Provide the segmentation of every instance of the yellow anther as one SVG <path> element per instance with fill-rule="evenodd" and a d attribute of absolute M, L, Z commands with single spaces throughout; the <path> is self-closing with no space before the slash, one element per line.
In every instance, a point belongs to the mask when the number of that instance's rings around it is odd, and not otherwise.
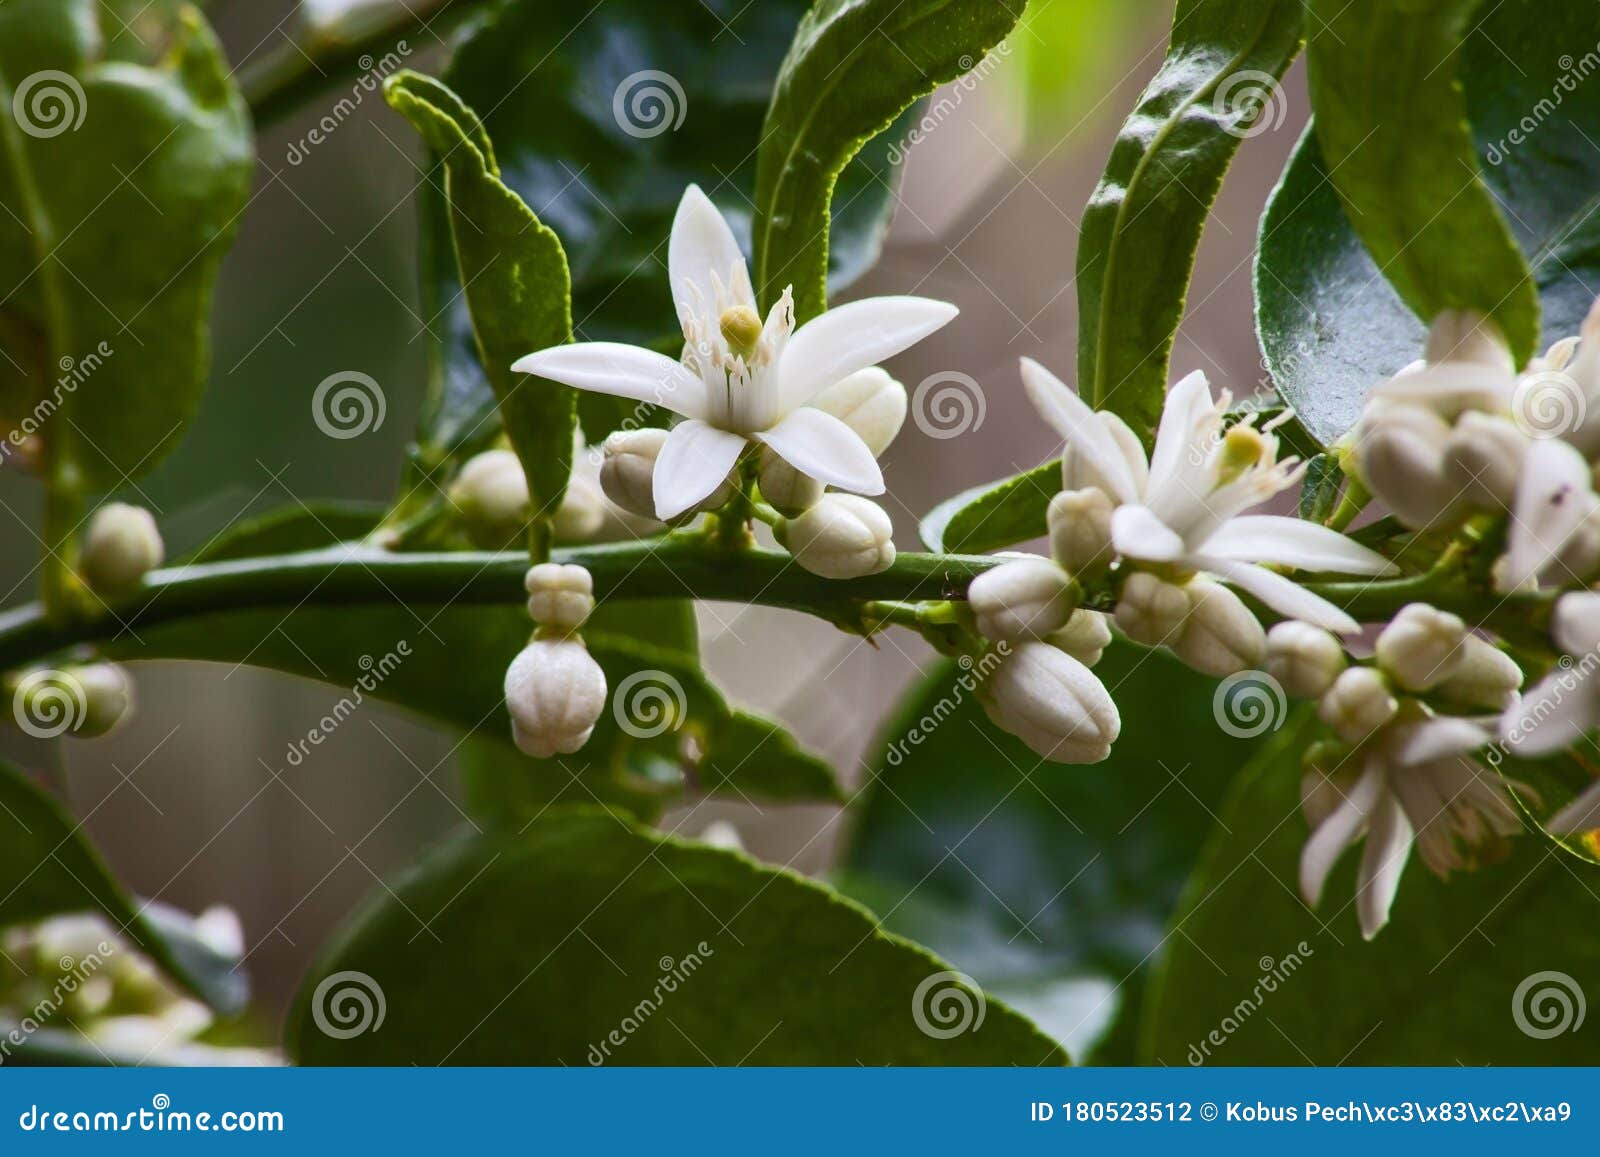
<path fill-rule="evenodd" d="M 752 361 L 762 333 L 761 319 L 754 309 L 747 305 L 738 305 L 723 311 L 719 320 L 721 333 L 730 351 L 748 362 Z"/>

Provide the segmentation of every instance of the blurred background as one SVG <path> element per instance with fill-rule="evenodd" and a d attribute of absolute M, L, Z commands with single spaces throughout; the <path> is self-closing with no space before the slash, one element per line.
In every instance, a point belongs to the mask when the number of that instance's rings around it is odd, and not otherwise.
<path fill-rule="evenodd" d="M 371 890 L 461 819 L 450 737 L 381 705 L 369 705 L 293 766 L 287 752 L 345 692 L 242 667 L 158 664 L 134 668 L 141 710 L 112 737 L 49 747 L 0 734 L 0 753 L 58 782 L 119 876 L 134 892 L 194 911 L 221 901 L 239 911 L 255 986 L 269 1014 L 281 1010 L 326 934 Z M 895 221 L 880 264 L 850 294 L 917 293 L 958 303 L 963 318 L 889 366 L 911 391 L 935 375 L 960 375 L 952 418 L 911 421 L 884 459 L 899 546 L 917 550 L 916 519 L 955 492 L 1037 464 L 1059 447 L 1021 395 L 1016 359 L 1033 355 L 1071 382 L 1075 363 L 1077 223 L 1120 123 L 1163 57 L 1172 4 L 1163 0 L 1034 0 L 1022 27 L 936 130 L 910 148 Z M 374 94 L 322 144 L 294 163 L 290 148 L 347 88 L 340 84 L 261 136 L 253 199 L 223 273 L 214 316 L 213 379 L 204 409 L 181 448 L 129 497 L 156 510 L 172 554 L 200 544 L 236 518 L 303 499 L 392 497 L 423 389 L 425 325 L 418 302 L 415 191 L 421 180 L 417 138 Z M 932 657 L 920 640 L 894 631 L 872 646 L 799 615 L 713 604 L 701 609 L 706 666 L 732 700 L 776 714 L 855 785 L 886 711 Z M 1198 368 L 1240 398 L 1260 388 L 1249 282 L 1257 216 L 1305 120 L 1300 66 L 1286 80 L 1290 113 L 1280 126 L 1246 142 L 1210 217 L 1173 363 L 1175 374 Z M 716 821 L 732 822 L 751 854 L 813 874 L 828 871 L 844 817 L 837 809 L 702 805 L 673 812 L 665 825 L 694 836 Z M 388 409 L 382 427 L 333 447 L 312 422 L 311 393 L 330 373 L 356 370 L 382 384 Z M 37 489 L 27 480 L 0 472 L 0 500 L 12 514 L 0 554 L 0 605 L 30 599 L 36 555 Z M 210 12 L 235 67 L 282 48 L 290 28 L 288 0 L 215 0 Z M 429 71 L 443 59 L 443 44 L 424 34 L 406 64 Z"/>

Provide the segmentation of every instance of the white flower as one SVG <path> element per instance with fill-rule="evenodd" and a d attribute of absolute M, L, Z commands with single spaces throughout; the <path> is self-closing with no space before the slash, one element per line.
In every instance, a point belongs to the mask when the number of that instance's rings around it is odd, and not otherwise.
<path fill-rule="evenodd" d="M 1093 485 L 1105 491 L 1116 505 L 1110 525 L 1117 554 L 1133 561 L 1214 574 L 1285 616 L 1310 622 L 1344 634 L 1360 629 L 1347 613 L 1265 566 L 1280 565 L 1360 575 L 1381 575 L 1393 569 L 1387 559 L 1334 531 L 1303 519 L 1242 513 L 1295 484 L 1303 471 L 1293 459 L 1278 462 L 1276 436 L 1245 421 L 1222 433 L 1222 420 L 1229 398 L 1213 401 L 1205 376 L 1197 371 L 1173 386 L 1167 396 L 1153 452 L 1148 462 L 1137 440 L 1115 416 L 1090 410 L 1066 385 L 1032 359 L 1022 359 L 1022 381 L 1036 407 L 1069 443 L 1062 462 L 1066 489 Z"/>
<path fill-rule="evenodd" d="M 896 556 L 889 517 L 878 505 L 865 498 L 848 494 L 827 494 L 797 517 L 782 524 L 778 537 L 799 564 L 806 570 L 826 578 L 845 579 L 879 573 L 892 565 Z"/>
<path fill-rule="evenodd" d="M 1600 655 L 1600 592 L 1586 591 L 1563 594 L 1553 610 L 1551 637 L 1564 654 L 1577 661 L 1569 666 L 1565 661 L 1525 694 L 1517 705 L 1504 715 L 1501 725 L 1502 740 L 1519 756 L 1536 757 L 1569 748 L 1600 722 L 1600 680 L 1594 679 L 1596 662 Z"/>
<path fill-rule="evenodd" d="M 1422 360 L 1408 366 L 1370 391 L 1371 400 L 1422 405 L 1449 421 L 1471 410 L 1502 414 L 1510 411 L 1518 383 L 1513 356 L 1495 324 L 1470 311 L 1444 310 L 1431 323 Z"/>
<path fill-rule="evenodd" d="M 1489 641 L 1468 633 L 1461 643 L 1461 659 L 1451 674 L 1432 689 L 1435 695 L 1463 707 L 1503 711 L 1517 701 L 1516 693 L 1523 683 L 1523 671 L 1512 658 Z"/>
<path fill-rule="evenodd" d="M 1052 560 L 1034 556 L 1008 561 L 980 575 L 969 584 L 967 595 L 968 604 L 975 616 L 978 633 L 989 639 L 1013 641 L 1046 636 L 1063 627 L 1074 609 L 1071 578 Z"/>
<path fill-rule="evenodd" d="M 605 675 L 579 638 L 535 639 L 515 657 L 506 673 L 504 690 L 516 745 L 528 755 L 540 758 L 577 752 L 589 738 L 604 709 L 607 691 Z"/>
<path fill-rule="evenodd" d="M 690 185 L 680 202 L 669 241 L 669 276 L 686 343 L 681 362 L 645 349 L 605 341 L 556 347 L 522 357 L 512 368 L 576 388 L 660 405 L 682 416 L 659 455 L 654 472 L 655 513 L 662 520 L 672 519 L 700 503 L 725 481 L 748 444 L 763 444 L 795 468 L 825 484 L 864 494 L 881 494 L 885 484 L 871 448 L 846 422 L 811 405 L 821 392 L 911 346 L 952 320 L 958 310 L 945 303 L 914 297 L 872 298 L 837 307 L 794 330 L 792 296 L 787 289 L 762 324 L 743 256 L 726 221 L 698 187 Z"/>
<path fill-rule="evenodd" d="M 1348 743 L 1359 743 L 1393 718 L 1399 710 L 1399 703 L 1380 672 L 1372 667 L 1353 667 L 1342 672 L 1323 695 L 1318 703 L 1318 717 Z"/>
<path fill-rule="evenodd" d="M 1581 452 L 1561 439 L 1547 439 L 1534 442 L 1525 455 L 1507 533 L 1507 549 L 1496 576 L 1498 585 L 1509 592 L 1527 584 L 1560 586 L 1587 580 L 1600 563 L 1600 499 L 1593 490 L 1591 469 Z"/>
<path fill-rule="evenodd" d="M 1300 859 L 1300 889 L 1308 904 L 1317 906 L 1329 873 L 1343 851 L 1366 836 L 1358 879 L 1357 906 L 1364 938 L 1371 939 L 1387 922 L 1405 863 L 1414 843 L 1428 867 L 1441 877 L 1472 862 L 1472 853 L 1520 831 L 1517 811 L 1504 782 L 1468 756 L 1490 739 L 1486 730 L 1462 718 L 1409 715 L 1383 729 L 1349 757 L 1349 769 L 1308 768 L 1302 787 L 1303 808 L 1313 830 Z"/>
<path fill-rule="evenodd" d="M 1460 487 L 1446 469 L 1445 448 L 1451 439 L 1452 427 L 1436 413 L 1421 405 L 1369 400 L 1352 435 L 1358 471 L 1367 488 L 1390 509 L 1403 524 L 1412 528 L 1449 527 L 1465 512 Z"/>
<path fill-rule="evenodd" d="M 572 564 L 541 563 L 530 568 L 525 577 L 525 587 L 529 596 L 527 607 L 530 616 L 537 625 L 563 634 L 578 630 L 594 608 L 592 577 L 584 567 Z"/>
<path fill-rule="evenodd" d="M 1317 698 L 1323 695 L 1346 668 L 1348 662 L 1342 645 L 1334 635 L 1320 628 L 1293 619 L 1275 624 L 1267 633 L 1265 670 L 1283 689 L 1286 694 L 1299 698 Z"/>
<path fill-rule="evenodd" d="M 85 532 L 79 566 L 84 579 L 94 591 L 111 596 L 129 593 L 138 587 L 147 573 L 160 566 L 164 559 L 164 543 L 151 513 L 140 507 L 114 502 L 104 505 L 95 511 Z"/>
<path fill-rule="evenodd" d="M 1072 764 L 1095 763 L 1107 758 L 1120 730 L 1120 719 L 1114 703 L 1099 679 L 1083 663 L 1050 643 L 1026 642 L 1011 648 L 977 694 L 992 723 L 1018 738 L 1043 759 Z"/>

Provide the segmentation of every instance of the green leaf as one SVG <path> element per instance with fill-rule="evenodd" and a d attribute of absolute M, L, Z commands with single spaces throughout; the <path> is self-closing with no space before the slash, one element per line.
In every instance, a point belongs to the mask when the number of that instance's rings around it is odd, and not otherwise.
<path fill-rule="evenodd" d="M 238 524 L 180 561 L 185 565 L 289 553 L 331 546 L 338 542 L 363 540 L 381 521 L 386 509 L 378 504 L 331 501 L 318 501 L 283 507 Z"/>
<path fill-rule="evenodd" d="M 1600 285 L 1600 236 L 1592 215 L 1596 188 L 1600 190 L 1600 155 L 1591 144 L 1600 115 L 1600 87 L 1579 80 L 1567 52 L 1594 39 L 1591 15 L 1580 6 L 1539 4 L 1534 0 L 1510 0 L 1485 7 L 1460 49 L 1459 73 L 1483 178 L 1504 213 L 1517 244 L 1532 264 L 1541 302 L 1546 343 L 1575 334 Z M 1421 355 L 1426 329 L 1401 299 L 1352 229 L 1327 174 L 1319 146 L 1320 126 L 1301 142 L 1276 189 L 1263 222 L 1256 267 L 1257 325 L 1264 358 L 1279 391 L 1314 437 L 1329 445 L 1354 425 L 1367 389 Z M 1464 187 L 1468 173 L 1461 171 L 1444 198 Z M 1458 259 L 1476 258 L 1476 244 L 1463 247 Z M 1485 262 L 1504 263 L 1504 257 L 1486 253 Z M 1493 232 L 1485 242 L 1499 253 Z"/>
<path fill-rule="evenodd" d="M 796 319 L 803 323 L 826 307 L 830 209 L 836 180 L 864 143 L 891 126 L 908 107 L 939 85 L 968 71 L 1013 28 L 1024 6 L 1019 0 L 943 0 L 908 5 L 901 0 L 818 0 L 803 19 L 779 73 L 759 142 L 753 235 L 752 278 L 763 305 L 771 306 L 786 286 L 793 285 Z"/>
<path fill-rule="evenodd" d="M 248 118 L 212 33 L 192 8 L 161 5 L 144 14 L 140 29 L 150 38 L 138 63 L 120 26 L 92 0 L 8 0 L 0 8 L 0 280 L 0 432 L 37 433 L 46 448 L 50 478 L 63 491 L 109 489 L 150 470 L 175 445 L 198 408 L 209 372 L 208 318 L 217 270 L 246 201 L 253 166 Z"/>
<path fill-rule="evenodd" d="M 972 695 L 988 668 L 942 666 L 907 701 L 902 713 L 884 728 L 884 745 L 858 801 L 855 832 L 843 860 L 850 893 L 883 914 L 888 928 L 923 942 L 1027 1013 L 1074 1054 L 1107 1063 L 1126 1063 L 1151 960 L 1163 949 L 1163 930 L 1203 843 L 1215 807 L 1255 741 L 1230 735 L 1217 723 L 1213 682 L 1183 667 L 1168 654 L 1117 642 L 1095 668 L 1122 710 L 1122 734 L 1107 761 L 1087 768 L 1043 763 L 1018 741 L 991 726 Z M 1283 720 L 1280 704 L 1260 724 Z"/>
<path fill-rule="evenodd" d="M 1289 729 L 1238 782 L 1174 920 L 1167 960 L 1144 1026 L 1144 1061 L 1169 1064 L 1554 1065 L 1590 1062 L 1594 1055 L 1593 1027 L 1536 1038 L 1518 1027 L 1534 1006 L 1526 982 L 1540 973 L 1563 973 L 1576 986 L 1600 974 L 1600 927 L 1591 917 L 1600 880 L 1594 870 L 1533 833 L 1518 837 L 1506 861 L 1440 881 L 1412 853 L 1389 924 L 1371 943 L 1362 941 L 1354 908 L 1356 854 L 1347 854 L 1328 882 L 1323 907 L 1313 914 L 1296 895 L 1297 863 L 1308 833 L 1299 808 L 1299 754 L 1314 728 Z"/>
<path fill-rule="evenodd" d="M 1085 209 L 1078 246 L 1079 327 L 1078 388 L 1089 405 L 1119 414 L 1149 445 L 1165 398 L 1173 338 L 1180 323 L 1200 235 L 1240 140 L 1275 127 L 1286 111 L 1277 81 L 1297 53 L 1301 40 L 1301 0 L 1179 0 L 1167 56 L 1114 143 L 1105 173 Z"/>
<path fill-rule="evenodd" d="M 1539 301 L 1531 273 L 1483 176 L 1466 118 L 1459 46 L 1481 0 L 1423 0 L 1402 6 L 1387 0 L 1309 0 L 1314 33 L 1308 42 L 1308 78 L 1322 159 L 1351 223 L 1390 284 L 1425 323 L 1445 309 L 1473 309 L 1497 321 L 1521 365 L 1532 355 L 1539 332 Z"/>
<path fill-rule="evenodd" d="M 1298 503 L 1299 518 L 1312 522 L 1323 523 L 1334 513 L 1343 488 L 1344 476 L 1336 455 L 1320 453 L 1308 459 Z"/>
<path fill-rule="evenodd" d="M 93 911 L 105 916 L 119 933 L 185 989 L 227 1015 L 241 1011 L 248 999 L 248 982 L 237 961 L 222 956 L 193 936 L 185 921 L 149 904 L 139 905 L 116 883 L 97 851 L 82 834 L 82 825 L 19 770 L 0 762 L 0 929 L 53 916 Z"/>
<path fill-rule="evenodd" d="M 503 183 L 481 121 L 453 92 L 438 82 L 407 70 L 392 77 L 383 86 L 388 103 L 409 120 L 443 162 L 455 254 L 479 354 L 495 395 L 504 428 L 523 465 L 536 525 L 546 525 L 561 501 L 570 472 L 577 413 L 575 391 L 553 382 L 512 372 L 511 365 L 518 357 L 571 340 L 571 282 L 561 243 L 516 193 Z"/>
<path fill-rule="evenodd" d="M 914 946 L 878 931 L 866 913 L 823 886 L 725 851 L 658 837 L 597 809 L 552 810 L 522 834 L 469 838 L 447 845 L 391 890 L 383 889 L 314 967 L 289 1019 L 288 1052 L 303 1064 L 790 1064 L 1060 1064 L 1061 1051 L 1019 1015 L 992 1001 L 976 1017 L 977 994 L 959 988 L 947 994 L 975 1006 L 969 1030 L 940 1039 L 921 1030 L 914 1009 L 919 987 L 949 966 Z M 383 1020 L 362 1033 L 331 1018 L 341 986 L 382 993 Z"/>
<path fill-rule="evenodd" d="M 845 794 L 830 764 L 803 751 L 781 725 L 752 712 L 734 710 L 720 723 L 713 734 L 712 747 L 697 765 L 695 774 L 702 790 L 715 795 L 780 802 L 845 802 Z"/>
<path fill-rule="evenodd" d="M 976 487 L 947 499 L 922 519 L 919 530 L 923 542 L 931 551 L 947 553 L 985 553 L 1048 534 L 1046 514 L 1051 499 L 1063 488 L 1059 457 L 999 483 Z"/>

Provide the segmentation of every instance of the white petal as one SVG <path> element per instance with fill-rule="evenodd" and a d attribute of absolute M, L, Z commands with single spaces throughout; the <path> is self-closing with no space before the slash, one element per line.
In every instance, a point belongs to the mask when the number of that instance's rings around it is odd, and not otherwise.
<path fill-rule="evenodd" d="M 1573 745 L 1600 721 L 1600 707 L 1594 687 L 1588 685 L 1586 676 L 1570 670 L 1558 670 L 1548 676 L 1522 696 L 1518 704 L 1505 715 L 1501 727 L 1502 739 L 1520 757 L 1533 758 L 1563 750 Z"/>
<path fill-rule="evenodd" d="M 1594 651 L 1600 651 L 1600 591 L 1577 591 L 1564 594 L 1558 599 L 1554 610 L 1551 631 L 1552 637 L 1567 655 L 1585 656 Z"/>
<path fill-rule="evenodd" d="M 1514 589 L 1537 576 L 1549 565 L 1593 508 L 1594 502 L 1589 465 L 1579 451 L 1560 439 L 1535 440 L 1526 454 L 1509 527 L 1505 568 L 1502 579 L 1506 589 Z"/>
<path fill-rule="evenodd" d="M 1370 823 L 1360 869 L 1357 904 L 1363 936 L 1367 940 L 1373 939 L 1387 922 L 1414 836 L 1413 828 L 1396 795 L 1386 792 L 1381 795 Z"/>
<path fill-rule="evenodd" d="M 1204 542 L 1200 549 L 1207 554 L 1248 562 L 1285 565 L 1313 570 L 1360 575 L 1382 575 L 1394 571 L 1394 565 L 1382 555 L 1329 528 L 1295 518 L 1270 515 L 1241 515 L 1228 520 Z"/>
<path fill-rule="evenodd" d="M 707 406 L 706 389 L 703 381 L 669 357 L 652 351 L 620 343 L 594 342 L 553 347 L 521 358 L 510 367 L 515 372 L 536 375 L 581 390 L 652 403 L 689 418 L 704 418 Z"/>
<path fill-rule="evenodd" d="M 1360 835 L 1366 824 L 1383 783 L 1381 769 L 1373 767 L 1362 774 L 1339 804 L 1317 827 L 1305 844 L 1300 861 L 1299 881 L 1302 898 L 1313 907 L 1318 905 L 1328 876 L 1340 856 Z"/>
<path fill-rule="evenodd" d="M 1169 562 L 1178 560 L 1186 552 L 1183 540 L 1146 507 L 1139 505 L 1121 505 L 1113 512 L 1111 523 L 1113 545 L 1119 554 L 1146 561 Z"/>
<path fill-rule="evenodd" d="M 1513 374 L 1475 363 L 1460 361 L 1447 361 L 1435 363 L 1395 377 L 1372 388 L 1368 397 L 1390 401 L 1404 401 L 1427 405 L 1449 414 L 1465 406 L 1491 410 L 1508 403 L 1517 383 Z"/>
<path fill-rule="evenodd" d="M 1138 503 L 1140 498 L 1122 451 L 1112 434 L 1101 424 L 1096 415 L 1066 384 L 1032 358 L 1021 358 L 1021 373 L 1025 391 L 1042 416 L 1052 425 L 1113 489 L 1112 496 L 1121 503 Z"/>
<path fill-rule="evenodd" d="M 1280 575 L 1253 564 L 1207 555 L 1188 559 L 1196 568 L 1212 572 L 1285 617 L 1310 623 L 1338 634 L 1354 634 L 1360 632 L 1359 624 L 1345 612 L 1328 601 Z"/>
<path fill-rule="evenodd" d="M 1570 804 L 1554 815 L 1545 825 L 1546 829 L 1555 835 L 1573 835 L 1600 828 L 1600 780 L 1591 785 Z"/>
<path fill-rule="evenodd" d="M 1409 767 L 1446 758 L 1465 755 L 1487 744 L 1491 738 L 1490 733 L 1477 724 L 1460 717 L 1439 716 L 1408 726 L 1398 735 L 1396 744 L 1388 750 L 1393 762 L 1400 767 Z"/>
<path fill-rule="evenodd" d="M 691 184 L 685 191 L 677 209 L 670 234 L 668 261 L 670 286 L 680 315 L 686 310 L 695 314 L 711 313 L 714 322 L 717 303 L 715 283 L 720 282 L 726 290 L 750 285 L 744 259 L 731 229 L 722 214 L 697 185 Z"/>
<path fill-rule="evenodd" d="M 711 426 L 702 421 L 692 419 L 680 423 L 671 430 L 657 457 L 652 482 L 657 517 L 664 521 L 678 516 L 702 501 L 716 490 L 727 477 L 747 443 L 743 437 Z"/>
<path fill-rule="evenodd" d="M 892 357 L 946 325 L 959 313 L 954 305 L 926 298 L 897 296 L 864 299 L 829 310 L 796 329 L 784 347 L 778 368 L 781 413 L 798 407 L 849 375 Z"/>
<path fill-rule="evenodd" d="M 1203 461 L 1203 453 L 1197 454 L 1196 434 L 1214 422 L 1216 414 L 1207 378 L 1203 372 L 1196 370 L 1171 387 L 1166 396 L 1150 464 L 1149 491 L 1153 493 L 1172 485 L 1192 462 Z M 1209 443 L 1198 447 L 1202 451 L 1210 451 Z M 1210 487 L 1195 487 L 1201 491 Z"/>
<path fill-rule="evenodd" d="M 870 448 L 849 426 L 836 417 L 811 407 L 803 407 L 789 414 L 770 430 L 753 435 L 797 470 L 826 484 L 859 494 L 874 495 L 883 493 L 885 489 L 882 473 Z"/>

